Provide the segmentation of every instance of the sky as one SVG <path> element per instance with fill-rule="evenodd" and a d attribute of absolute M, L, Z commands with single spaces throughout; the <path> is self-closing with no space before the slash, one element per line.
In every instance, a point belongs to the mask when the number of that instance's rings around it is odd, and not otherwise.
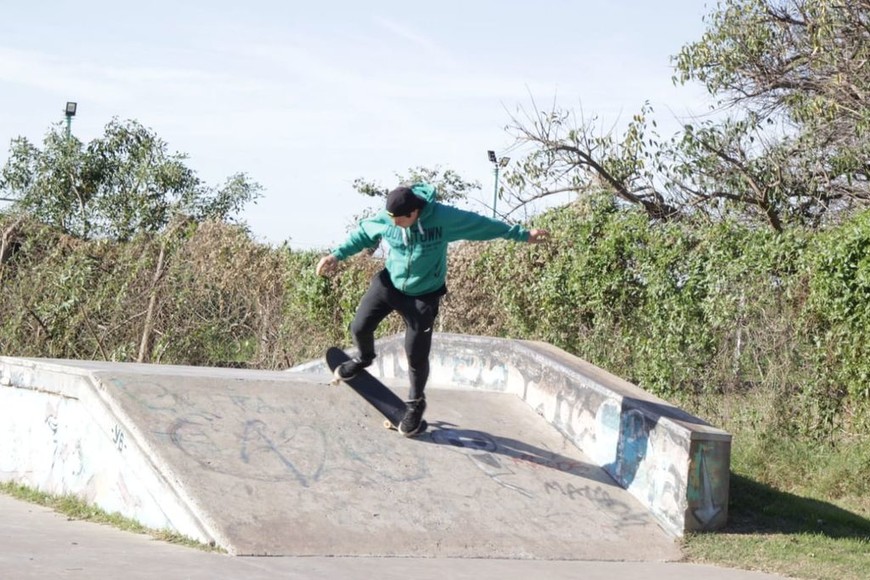
<path fill-rule="evenodd" d="M 241 215 L 257 241 L 304 250 L 330 248 L 343 240 L 356 217 L 374 202 L 353 190 L 354 179 L 363 178 L 391 189 L 414 166 L 448 168 L 483 187 L 465 207 L 490 215 L 494 183 L 493 166 L 487 159 L 488 149 L 503 155 L 515 141 L 505 128 L 519 111 L 553 106 L 597 116 L 604 128 L 627 122 L 649 100 L 662 136 L 675 132 L 683 121 L 708 110 L 708 98 L 700 85 L 673 86 L 671 59 L 683 45 L 701 39 L 709 6 L 705 0 L 534 0 L 441 0 L 437 2 L 321 0 L 150 0 L 144 3 L 113 0 L 0 0 L 0 164 L 6 164 L 11 139 L 23 136 L 39 146 L 53 123 L 63 122 L 66 101 L 78 102 L 71 132 L 85 144 L 101 136 L 112 118 L 137 120 L 164 140 L 170 151 L 186 154 L 188 166 L 207 184 L 216 186 L 240 171 L 263 187 L 262 197 Z"/>

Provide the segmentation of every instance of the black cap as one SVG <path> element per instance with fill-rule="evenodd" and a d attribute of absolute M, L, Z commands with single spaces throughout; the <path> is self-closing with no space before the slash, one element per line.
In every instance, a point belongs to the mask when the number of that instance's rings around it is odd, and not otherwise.
<path fill-rule="evenodd" d="M 386 212 L 392 216 L 403 216 L 408 215 L 416 209 L 423 207 L 425 201 L 413 193 L 412 189 L 404 186 L 400 186 L 390 192 L 387 197 L 386 204 Z"/>

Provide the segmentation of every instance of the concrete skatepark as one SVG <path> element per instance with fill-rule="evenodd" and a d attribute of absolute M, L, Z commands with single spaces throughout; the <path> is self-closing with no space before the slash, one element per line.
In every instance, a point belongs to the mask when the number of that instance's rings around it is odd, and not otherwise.
<path fill-rule="evenodd" d="M 348 388 L 325 386 L 329 379 L 321 360 L 282 372 L 0 357 L 0 418 L 3 446 L 0 478 L 56 494 L 71 494 L 155 528 L 167 528 L 220 547 L 235 558 L 151 542 L 185 560 L 201 560 L 198 570 L 239 568 L 240 577 L 252 577 L 253 569 L 311 577 L 354 577 L 364 569 L 382 575 L 416 565 L 436 576 L 512 577 L 511 572 L 567 578 L 581 568 L 591 578 L 590 563 L 628 566 L 640 574 L 645 563 L 675 579 L 692 568 L 681 563 L 678 538 L 687 531 L 719 528 L 727 519 L 729 435 L 564 352 L 539 343 L 439 334 L 435 339 L 427 416 L 431 430 L 411 441 L 383 428 L 378 413 Z M 404 396 L 402 338 L 389 337 L 378 342 L 379 358 L 372 372 Z M 40 528 L 50 515 L 12 503 L 0 505 Z M 728 577 L 765 577 L 747 572 L 711 569 Z M 62 550 L 44 554 L 40 562 L 63 561 Z M 11 552 L 0 559 L 0 569 L 15 560 Z M 13 535 L 27 540 L 25 528 Z M 285 556 L 265 559 L 246 556 Z"/>

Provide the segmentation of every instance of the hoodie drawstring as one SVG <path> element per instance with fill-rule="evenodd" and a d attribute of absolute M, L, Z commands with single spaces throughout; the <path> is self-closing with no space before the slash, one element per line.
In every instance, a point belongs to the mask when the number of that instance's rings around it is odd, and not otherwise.
<path fill-rule="evenodd" d="M 403 242 L 406 247 L 409 245 L 409 241 L 408 228 L 400 228 L 402 232 Z M 419 218 L 416 222 L 417 228 L 421 236 L 425 235 L 421 224 Z"/>

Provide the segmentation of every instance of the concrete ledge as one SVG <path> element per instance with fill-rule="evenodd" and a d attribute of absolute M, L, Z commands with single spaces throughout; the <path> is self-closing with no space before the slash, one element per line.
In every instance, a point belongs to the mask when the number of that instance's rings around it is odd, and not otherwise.
<path fill-rule="evenodd" d="M 678 537 L 686 532 L 718 529 L 726 523 L 729 486 L 731 435 L 681 410 L 608 372 L 552 346 L 543 343 L 438 333 L 433 341 L 430 381 L 433 385 L 515 393 L 602 467 L 623 487 L 648 508 L 666 530 Z M 383 379 L 407 378 L 407 368 L 403 335 L 395 335 L 377 341 L 378 357 L 370 371 Z M 326 373 L 325 364 L 316 361 L 292 370 Z"/>

